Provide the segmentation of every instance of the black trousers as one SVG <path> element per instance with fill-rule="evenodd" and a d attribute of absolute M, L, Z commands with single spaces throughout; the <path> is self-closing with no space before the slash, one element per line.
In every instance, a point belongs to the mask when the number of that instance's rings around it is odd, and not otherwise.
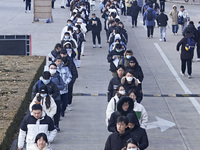
<path fill-rule="evenodd" d="M 186 63 L 187 65 L 187 69 L 188 75 L 191 75 L 192 71 L 192 59 L 187 59 L 185 60 L 181 60 L 181 69 L 182 73 L 185 73 L 186 67 Z"/>
<path fill-rule="evenodd" d="M 80 60 L 81 52 L 81 45 L 83 44 L 79 45 L 77 49 L 78 53 L 78 60 Z"/>
<path fill-rule="evenodd" d="M 52 8 L 54 8 L 54 2 L 56 1 L 52 1 Z"/>
<path fill-rule="evenodd" d="M 149 38 L 151 34 L 153 37 L 154 27 L 155 26 L 147 26 L 147 35 Z"/>
<path fill-rule="evenodd" d="M 132 25 L 138 26 L 137 25 L 137 17 L 132 17 Z"/>
<path fill-rule="evenodd" d="M 165 12 L 165 2 L 160 2 L 160 11 L 164 10 L 162 11 Z"/>
<path fill-rule="evenodd" d="M 197 58 L 200 58 L 200 42 L 197 42 Z"/>
<path fill-rule="evenodd" d="M 61 110 L 61 100 L 55 100 L 55 102 L 57 106 L 57 111 L 53 118 L 54 118 L 54 125 L 57 127 L 59 127 L 60 114 Z"/>
<path fill-rule="evenodd" d="M 69 85 L 71 86 L 68 86 L 68 104 L 72 104 L 73 92 L 73 85 Z"/>
<path fill-rule="evenodd" d="M 100 32 L 96 32 L 98 33 L 94 32 L 96 33 L 92 32 L 93 45 L 96 45 L 96 36 L 98 40 L 98 44 L 101 44 L 101 41 Z"/>
<path fill-rule="evenodd" d="M 25 9 L 28 10 L 28 7 L 30 11 L 31 9 L 31 0 L 26 0 L 26 4 Z"/>

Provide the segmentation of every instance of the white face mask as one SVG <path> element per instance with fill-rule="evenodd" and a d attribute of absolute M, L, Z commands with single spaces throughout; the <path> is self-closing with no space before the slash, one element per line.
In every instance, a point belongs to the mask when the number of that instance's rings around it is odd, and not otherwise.
<path fill-rule="evenodd" d="M 127 81 L 129 81 L 129 82 L 133 80 L 133 77 L 126 77 Z"/>
<path fill-rule="evenodd" d="M 49 69 L 50 74 L 56 74 L 56 69 Z"/>
<path fill-rule="evenodd" d="M 131 149 L 127 149 L 130 150 L 137 150 L 137 148 L 129 148 Z"/>
<path fill-rule="evenodd" d="M 125 95 L 125 90 L 121 91 L 119 91 L 119 94 L 124 95 Z"/>

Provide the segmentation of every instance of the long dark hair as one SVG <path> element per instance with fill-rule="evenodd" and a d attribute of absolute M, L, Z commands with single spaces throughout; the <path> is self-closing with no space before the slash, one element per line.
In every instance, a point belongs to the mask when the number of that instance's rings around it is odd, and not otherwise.
<path fill-rule="evenodd" d="M 49 94 L 47 94 L 45 104 L 47 109 L 50 108 L 51 102 L 50 100 L 52 99 L 50 98 Z M 42 97 L 41 97 L 40 93 L 38 97 L 37 96 L 37 101 L 40 102 L 41 102 Z"/>

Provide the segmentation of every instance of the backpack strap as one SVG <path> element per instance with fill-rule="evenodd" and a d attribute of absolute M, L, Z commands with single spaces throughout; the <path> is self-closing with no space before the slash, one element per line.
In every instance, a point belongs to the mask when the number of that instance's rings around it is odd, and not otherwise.
<path fill-rule="evenodd" d="M 37 85 L 38 90 L 38 92 L 41 86 L 41 80 L 38 81 L 38 87 Z"/>

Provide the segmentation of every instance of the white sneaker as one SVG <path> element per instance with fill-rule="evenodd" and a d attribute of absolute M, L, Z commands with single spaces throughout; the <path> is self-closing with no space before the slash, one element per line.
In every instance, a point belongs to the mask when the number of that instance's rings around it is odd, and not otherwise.
<path fill-rule="evenodd" d="M 200 61 L 200 58 L 197 58 L 196 61 Z"/>
<path fill-rule="evenodd" d="M 96 45 L 93 45 L 93 48 L 96 48 Z"/>
<path fill-rule="evenodd" d="M 162 39 L 159 39 L 160 42 L 162 42 Z"/>
<path fill-rule="evenodd" d="M 32 11 L 29 10 L 28 12 L 30 13 Z"/>
<path fill-rule="evenodd" d="M 103 47 L 99 44 L 98 47 L 101 48 Z"/>
<path fill-rule="evenodd" d="M 188 75 L 188 79 L 192 78 L 191 77 L 191 75 Z"/>
<path fill-rule="evenodd" d="M 180 74 L 183 76 L 185 76 L 185 75 L 181 70 Z"/>
<path fill-rule="evenodd" d="M 68 110 L 71 111 L 72 111 L 72 107 L 70 103 L 67 107 Z"/>

